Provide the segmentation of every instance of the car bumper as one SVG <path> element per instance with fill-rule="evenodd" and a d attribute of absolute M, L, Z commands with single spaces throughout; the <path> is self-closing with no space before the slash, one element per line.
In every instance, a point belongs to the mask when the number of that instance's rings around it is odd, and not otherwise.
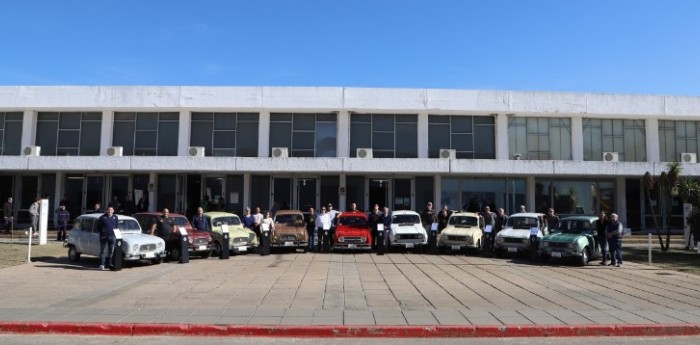
<path fill-rule="evenodd" d="M 579 252 L 574 250 L 569 249 L 565 250 L 556 250 L 547 249 L 543 250 L 540 250 L 540 254 L 546 255 L 552 258 L 560 258 L 581 257 L 583 252 Z"/>
<path fill-rule="evenodd" d="M 428 243 L 420 240 L 398 240 L 396 241 L 392 241 L 391 244 L 392 247 L 398 247 L 411 248 L 424 246 Z"/>
<path fill-rule="evenodd" d="M 372 245 L 368 244 L 353 244 L 347 243 L 349 244 L 341 243 L 337 243 L 332 247 L 335 249 L 344 249 L 363 250 L 370 249 Z"/>
<path fill-rule="evenodd" d="M 306 247 L 308 244 L 308 242 L 300 241 L 286 241 L 284 242 L 274 242 L 269 245 L 272 247 L 280 247 L 285 248 L 283 247 L 289 248 L 302 247 Z"/>
<path fill-rule="evenodd" d="M 158 252 L 136 253 L 125 253 L 124 258 L 124 260 L 131 261 L 146 260 L 150 260 L 163 258 L 166 256 L 164 251 L 162 252 Z"/>

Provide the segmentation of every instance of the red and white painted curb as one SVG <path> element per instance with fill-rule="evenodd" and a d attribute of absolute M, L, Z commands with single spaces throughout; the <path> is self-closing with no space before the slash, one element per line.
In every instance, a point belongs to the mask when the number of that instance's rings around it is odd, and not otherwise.
<path fill-rule="evenodd" d="M 368 338 L 454 338 L 535 337 L 591 337 L 614 336 L 700 336 L 700 324 L 636 325 L 549 325 L 492 326 L 452 325 L 440 326 L 380 326 L 370 325 L 364 326 L 334 325 L 320 326 L 268 325 L 226 325 L 180 324 L 102 323 L 29 322 L 0 322 L 0 333 L 27 334 L 99 335 L 112 336 L 192 336 L 231 337 L 294 337 L 317 338 L 347 338 L 351 337 Z"/>

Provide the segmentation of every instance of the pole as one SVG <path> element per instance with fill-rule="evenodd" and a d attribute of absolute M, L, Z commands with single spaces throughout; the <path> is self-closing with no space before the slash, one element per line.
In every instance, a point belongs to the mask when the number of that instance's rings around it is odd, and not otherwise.
<path fill-rule="evenodd" d="M 652 234 L 650 233 L 648 233 L 648 263 L 651 267 L 652 263 Z"/>
<path fill-rule="evenodd" d="M 33 227 L 31 227 L 29 228 L 28 245 L 28 253 L 27 262 L 30 263 L 31 263 L 31 249 L 32 241 Z"/>

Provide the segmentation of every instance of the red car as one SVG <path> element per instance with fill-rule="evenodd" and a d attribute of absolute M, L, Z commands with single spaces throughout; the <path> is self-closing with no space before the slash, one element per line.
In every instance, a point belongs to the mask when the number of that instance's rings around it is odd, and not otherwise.
<path fill-rule="evenodd" d="M 337 216 L 337 223 L 334 238 L 334 249 L 354 249 L 367 250 L 371 249 L 372 238 L 369 226 L 368 225 L 368 217 L 365 213 L 356 211 L 354 212 L 344 212 Z"/>
<path fill-rule="evenodd" d="M 174 225 L 186 228 L 189 243 L 188 246 L 188 251 L 191 256 L 200 256 L 207 259 L 211 254 L 213 244 L 210 232 L 202 231 L 197 231 L 193 228 L 188 220 L 184 215 L 175 213 L 169 213 L 169 218 L 172 218 Z M 133 216 L 139 223 L 144 231 L 149 233 L 152 226 L 163 214 L 152 212 L 135 213 Z M 180 235 L 177 231 L 174 238 L 169 244 L 166 240 L 166 251 L 170 260 L 179 260 L 181 255 L 179 246 L 173 245 L 173 243 L 179 243 Z"/>

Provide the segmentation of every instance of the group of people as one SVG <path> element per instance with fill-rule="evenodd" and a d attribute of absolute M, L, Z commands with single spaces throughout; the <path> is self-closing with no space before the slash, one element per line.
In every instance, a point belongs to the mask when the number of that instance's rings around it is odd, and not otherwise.
<path fill-rule="evenodd" d="M 610 262 L 609 265 L 618 267 L 622 266 L 622 254 L 621 250 L 623 233 L 623 225 L 619 222 L 617 213 L 612 213 L 608 216 L 605 211 L 600 211 L 596 225 L 596 235 L 598 244 L 602 258 L 601 265 L 608 265 L 607 259 L 610 258 Z"/>

